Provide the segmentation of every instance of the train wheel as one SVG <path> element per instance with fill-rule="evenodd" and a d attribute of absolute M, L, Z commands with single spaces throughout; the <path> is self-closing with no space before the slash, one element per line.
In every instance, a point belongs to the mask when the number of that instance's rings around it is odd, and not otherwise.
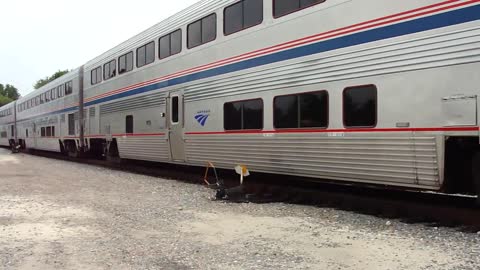
<path fill-rule="evenodd" d="M 75 144 L 70 142 L 66 144 L 67 148 L 67 152 L 69 157 L 76 158 L 80 157 L 79 156 L 79 152 Z"/>
<path fill-rule="evenodd" d="M 472 175 L 475 189 L 475 193 L 476 193 L 478 197 L 477 201 L 480 205 L 480 152 L 478 152 L 474 154 L 472 160 Z"/>

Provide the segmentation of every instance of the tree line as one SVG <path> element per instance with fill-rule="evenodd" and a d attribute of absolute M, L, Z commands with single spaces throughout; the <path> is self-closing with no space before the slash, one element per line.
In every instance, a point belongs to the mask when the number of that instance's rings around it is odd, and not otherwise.
<path fill-rule="evenodd" d="M 4 85 L 0 83 L 0 107 L 5 105 L 15 100 L 17 100 L 21 97 L 18 90 L 15 86 L 8 84 Z M 50 82 L 55 80 L 68 73 L 70 71 L 68 70 L 60 70 L 56 72 L 51 76 L 48 76 L 44 78 L 37 81 L 33 86 L 35 90 L 36 90 L 49 83 Z"/>
<path fill-rule="evenodd" d="M 20 96 L 20 95 L 17 88 L 12 85 L 8 84 L 4 85 L 0 83 L 0 106 L 6 105 L 7 104 L 13 101 L 18 99 Z"/>

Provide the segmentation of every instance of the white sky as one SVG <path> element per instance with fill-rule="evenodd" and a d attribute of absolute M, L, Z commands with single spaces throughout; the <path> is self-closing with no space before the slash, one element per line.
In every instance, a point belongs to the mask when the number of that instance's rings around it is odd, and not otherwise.
<path fill-rule="evenodd" d="M 0 84 L 12 84 L 18 88 L 22 96 L 33 90 L 33 85 L 37 80 L 51 75 L 58 70 L 77 68 L 86 62 L 155 24 L 198 1 L 198 0 L 87 0 L 76 1 L 67 0 L 1 0 L 0 5 Z"/>

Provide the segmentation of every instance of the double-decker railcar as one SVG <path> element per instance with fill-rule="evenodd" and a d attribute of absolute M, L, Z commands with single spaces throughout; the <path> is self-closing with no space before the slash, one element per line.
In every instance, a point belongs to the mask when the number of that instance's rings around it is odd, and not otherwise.
<path fill-rule="evenodd" d="M 480 191 L 479 152 L 478 96 L 480 92 L 480 0 L 415 1 L 345 0 L 203 0 L 88 62 L 80 69 L 79 104 L 67 104 L 56 110 L 68 117 L 68 112 L 79 111 L 78 133 L 59 142 L 70 153 L 85 151 L 115 157 L 202 166 L 208 160 L 223 168 L 232 168 L 239 163 L 245 164 L 255 171 L 331 180 L 419 189 L 471 192 L 476 181 Z"/>
<path fill-rule="evenodd" d="M 22 148 L 58 152 L 64 151 L 77 152 L 72 149 L 80 148 L 84 145 L 77 139 L 81 132 L 82 104 L 81 86 L 83 74 L 81 68 L 72 71 L 58 79 L 45 85 L 39 89 L 34 91 L 17 101 L 17 119 L 18 143 Z"/>
<path fill-rule="evenodd" d="M 15 101 L 1 107 L 0 108 L 0 146 L 10 147 L 15 145 L 16 135 L 16 127 L 15 118 L 16 120 Z"/>

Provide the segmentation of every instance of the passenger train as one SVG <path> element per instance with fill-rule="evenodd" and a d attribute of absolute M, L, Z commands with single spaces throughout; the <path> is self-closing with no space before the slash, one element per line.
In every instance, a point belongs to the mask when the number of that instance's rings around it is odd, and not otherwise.
<path fill-rule="evenodd" d="M 416 0 L 394 1 L 365 0 L 202 0 L 106 52 L 66 75 L 0 109 L 0 144 L 18 145 L 22 148 L 61 152 L 74 156 L 86 153 L 105 157 L 202 166 L 209 160 L 218 167 L 231 169 L 238 164 L 246 164 L 252 171 L 305 177 L 311 179 L 430 191 L 472 193 L 480 191 L 479 102 L 480 86 L 480 0 Z"/>

